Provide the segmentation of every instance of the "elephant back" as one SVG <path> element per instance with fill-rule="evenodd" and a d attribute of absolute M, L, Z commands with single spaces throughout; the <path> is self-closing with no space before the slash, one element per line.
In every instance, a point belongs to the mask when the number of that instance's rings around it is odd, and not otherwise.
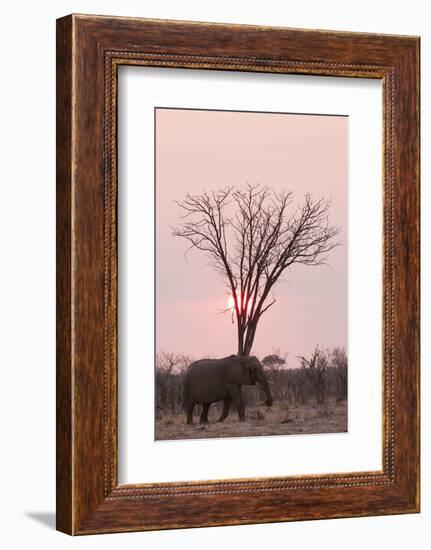
<path fill-rule="evenodd" d="M 186 400 L 189 399 L 197 403 L 214 402 L 219 400 L 227 395 L 227 390 L 224 378 L 224 369 L 225 359 L 203 359 L 191 363 L 186 372 L 184 383 L 185 394 Z"/>

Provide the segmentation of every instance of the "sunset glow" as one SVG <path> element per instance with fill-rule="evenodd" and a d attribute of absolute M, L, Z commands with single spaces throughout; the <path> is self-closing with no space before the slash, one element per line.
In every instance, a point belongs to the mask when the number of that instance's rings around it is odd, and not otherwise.
<path fill-rule="evenodd" d="M 233 297 L 234 296 L 230 295 L 227 300 L 227 304 L 228 308 L 229 309 L 233 310 L 235 306 L 235 302 Z M 248 305 L 247 312 L 250 313 L 251 307 L 251 300 Z M 240 302 L 241 301 L 241 297 L 239 296 L 238 298 Z"/>
<path fill-rule="evenodd" d="M 230 295 L 227 301 L 228 309 L 233 309 L 235 305 L 234 299 L 232 295 Z"/>

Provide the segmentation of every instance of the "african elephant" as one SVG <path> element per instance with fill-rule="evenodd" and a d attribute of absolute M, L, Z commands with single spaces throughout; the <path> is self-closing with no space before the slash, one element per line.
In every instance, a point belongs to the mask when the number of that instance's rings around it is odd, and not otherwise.
<path fill-rule="evenodd" d="M 228 415 L 232 401 L 236 401 L 240 422 L 245 420 L 244 406 L 241 387 L 245 385 L 253 385 L 257 382 L 261 384 L 266 395 L 266 405 L 271 406 L 273 402 L 267 379 L 261 364 L 256 357 L 246 357 L 231 355 L 231 356 L 219 359 L 204 359 L 191 363 L 187 370 L 184 381 L 184 401 L 187 417 L 187 424 L 191 424 L 193 420 L 193 409 L 196 404 L 203 404 L 203 409 L 200 419 L 200 423 L 207 423 L 209 407 L 213 403 L 223 400 L 223 411 L 218 421 L 223 422 Z"/>

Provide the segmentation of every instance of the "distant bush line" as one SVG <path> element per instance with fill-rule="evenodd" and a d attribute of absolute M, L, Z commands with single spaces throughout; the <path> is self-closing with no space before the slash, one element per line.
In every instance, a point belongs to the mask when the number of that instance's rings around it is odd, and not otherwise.
<path fill-rule="evenodd" d="M 345 348 L 337 348 L 322 350 L 317 347 L 309 357 L 299 357 L 300 368 L 287 368 L 287 356 L 278 352 L 265 356 L 261 361 L 271 385 L 271 392 L 274 399 L 285 403 L 290 406 L 297 406 L 309 404 L 323 405 L 329 399 L 340 401 L 347 400 L 348 391 L 348 362 Z M 156 417 L 160 417 L 166 414 L 178 414 L 183 412 L 183 382 L 186 369 L 194 359 L 182 354 L 159 352 L 156 357 L 155 382 L 155 395 Z M 243 386 L 243 397 L 246 405 L 257 405 L 265 400 L 265 396 L 259 385 L 254 386 Z"/>

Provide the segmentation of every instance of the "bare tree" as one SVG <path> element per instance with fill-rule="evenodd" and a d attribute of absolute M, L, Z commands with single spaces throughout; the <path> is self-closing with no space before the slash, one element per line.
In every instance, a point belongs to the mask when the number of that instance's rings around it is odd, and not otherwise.
<path fill-rule="evenodd" d="M 184 373 L 186 368 L 190 361 L 187 356 L 168 352 L 160 351 L 156 356 L 155 383 L 156 409 L 165 412 L 168 408 L 174 414 L 178 408 L 182 409 L 182 388 Z"/>
<path fill-rule="evenodd" d="M 285 374 L 284 372 L 287 366 L 287 353 L 283 354 L 276 348 L 271 354 L 265 356 L 261 361 L 266 369 L 268 380 L 273 384 L 272 393 L 275 399 L 280 400 L 287 400 L 289 390 L 288 385 L 283 383 L 285 380 Z"/>
<path fill-rule="evenodd" d="M 336 385 L 337 399 L 340 401 L 344 399 L 347 399 L 348 387 L 347 366 L 348 364 L 347 356 L 345 348 L 336 347 L 332 350 L 331 355 L 331 361 L 332 365 L 335 369 L 336 373 Z"/>
<path fill-rule="evenodd" d="M 306 194 L 303 205 L 289 211 L 293 201 L 291 192 L 278 193 L 267 187 L 247 184 L 243 190 L 230 187 L 208 193 L 196 195 L 187 194 L 183 200 L 177 202 L 183 212 L 179 226 L 173 229 L 173 235 L 188 240 L 191 248 L 195 248 L 206 253 L 217 271 L 223 278 L 233 299 L 232 319 L 237 318 L 238 355 L 250 355 L 258 324 L 262 316 L 277 301 L 271 291 L 285 271 L 294 264 L 315 266 L 325 263 L 327 253 L 337 245 L 334 238 L 339 232 L 338 228 L 329 224 L 328 217 L 331 202 L 325 199 L 313 200 L 310 194 Z"/>
<path fill-rule="evenodd" d="M 317 345 L 309 360 L 302 356 L 299 357 L 302 369 L 304 369 L 306 376 L 314 389 L 317 404 L 323 404 L 325 400 L 325 377 L 328 366 L 328 353 L 320 350 L 319 350 Z"/>

